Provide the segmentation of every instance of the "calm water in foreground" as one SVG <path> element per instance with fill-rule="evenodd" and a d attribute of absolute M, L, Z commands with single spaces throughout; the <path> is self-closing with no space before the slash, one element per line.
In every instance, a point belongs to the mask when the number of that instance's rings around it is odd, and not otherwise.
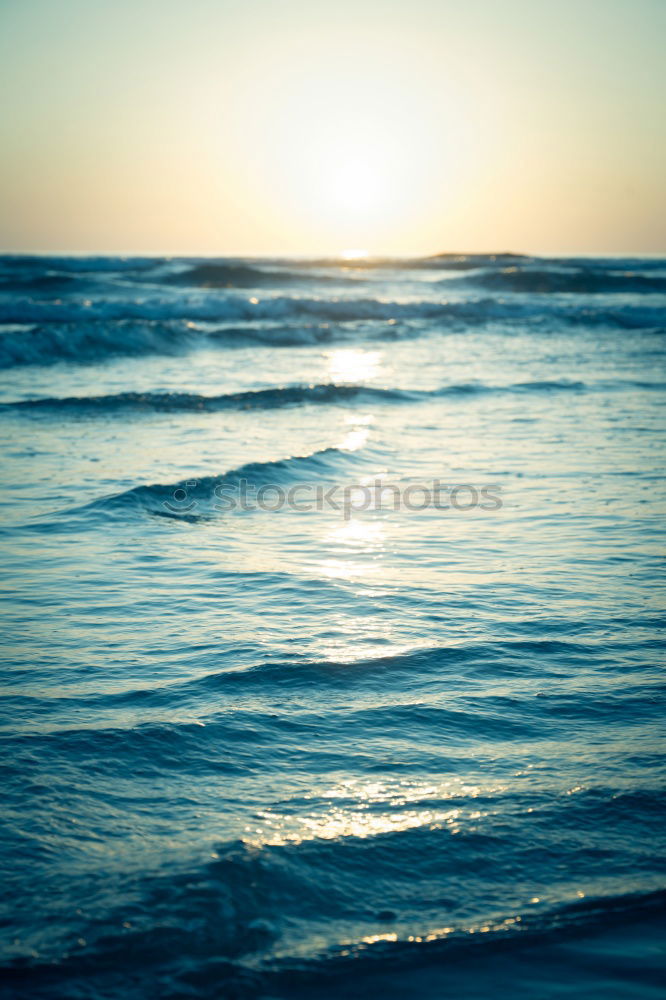
<path fill-rule="evenodd" d="M 661 998 L 665 841 L 660 733 L 664 611 L 663 572 L 666 260 L 551 260 L 505 256 L 386 262 L 0 258 L 0 443 L 3 451 L 2 574 L 4 593 L 2 739 L 3 998 L 356 998 L 380 990 L 385 997 Z"/>

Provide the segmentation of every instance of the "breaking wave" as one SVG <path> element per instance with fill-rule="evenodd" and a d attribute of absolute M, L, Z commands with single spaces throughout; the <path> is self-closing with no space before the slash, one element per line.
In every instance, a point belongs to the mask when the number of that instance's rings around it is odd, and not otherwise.
<path fill-rule="evenodd" d="M 558 323 L 626 329 L 665 329 L 666 309 L 632 304 L 595 308 L 558 302 L 510 301 L 488 298 L 469 301 L 386 301 L 374 298 L 347 298 L 327 299 L 278 296 L 254 301 L 241 296 L 220 294 L 188 299 L 145 299 L 133 301 L 101 301 L 94 303 L 60 301 L 44 302 L 22 299 L 0 305 L 0 368 L 65 361 L 97 361 L 117 355 L 176 354 L 203 346 L 235 347 L 257 344 L 284 347 L 363 339 L 395 339 L 498 322 L 527 323 L 536 331 L 548 332 Z"/>

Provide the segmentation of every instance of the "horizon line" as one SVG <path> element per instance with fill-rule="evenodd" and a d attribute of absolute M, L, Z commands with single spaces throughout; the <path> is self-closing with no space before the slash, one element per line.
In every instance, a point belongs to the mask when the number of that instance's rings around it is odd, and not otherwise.
<path fill-rule="evenodd" d="M 582 258 L 586 257 L 609 258 L 666 258 L 666 248 L 661 251 L 641 251 L 637 250 L 609 251 L 582 250 L 560 251 L 490 250 L 449 250 L 421 253 L 405 253 L 389 252 L 367 253 L 357 256 L 345 256 L 350 252 L 343 250 L 305 253 L 233 252 L 216 253 L 212 252 L 141 251 L 47 250 L 16 250 L 0 248 L 0 257 L 18 257 L 109 258 L 130 259 L 134 258 L 187 259 L 207 258 L 212 259 L 273 259 L 302 261 L 325 260 L 338 260 L 350 266 L 368 261 L 389 260 L 425 260 L 443 257 L 482 257 L 551 258 Z"/>

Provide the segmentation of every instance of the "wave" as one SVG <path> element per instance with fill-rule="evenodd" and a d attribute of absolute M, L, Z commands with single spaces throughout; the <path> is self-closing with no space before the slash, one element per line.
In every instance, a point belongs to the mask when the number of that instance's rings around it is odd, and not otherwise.
<path fill-rule="evenodd" d="M 147 742 L 154 746 L 172 744 L 176 739 L 214 741 L 238 721 L 258 729 L 282 726 L 289 712 L 276 706 L 286 695 L 298 696 L 300 709 L 318 712 L 322 694 L 330 707 L 330 719 L 320 719 L 320 732 L 339 727 L 339 712 L 357 723 L 369 710 L 361 729 L 367 733 L 371 714 L 385 715 L 381 722 L 386 730 L 398 724 L 402 713 L 415 713 L 411 724 L 399 726 L 425 749 L 440 720 L 452 719 L 461 735 L 477 738 L 481 719 L 499 725 L 515 722 L 556 725 L 561 720 L 566 728 L 572 716 L 587 719 L 601 711 L 608 721 L 618 709 L 643 721 L 661 709 L 652 684 L 635 684 L 620 706 L 594 692 L 577 691 L 575 697 L 563 695 L 535 701 L 532 693 L 507 701 L 501 696 L 473 698 L 454 711 L 427 702 L 420 695 L 435 679 L 469 677 L 482 691 L 489 679 L 522 677 L 528 685 L 533 677 L 560 679 L 562 662 L 572 670 L 606 658 L 606 650 L 598 651 L 592 643 L 569 638 L 532 640 L 508 639 L 421 646 L 381 656 L 350 659 L 310 659 L 304 654 L 282 659 L 255 659 L 248 649 L 248 661 L 241 666 L 235 653 L 227 664 L 194 676 L 146 686 L 128 686 L 117 690 L 58 694 L 7 695 L 4 715 L 10 723 L 18 713 L 38 712 L 42 732 L 48 731 L 58 739 L 84 741 L 88 747 L 99 741 L 122 756 L 140 752 Z M 322 581 L 287 574 L 241 573 L 224 576 L 255 592 L 265 586 L 274 594 L 298 591 L 303 594 L 327 587 Z M 376 694 L 390 689 L 408 693 L 413 701 L 377 705 Z M 205 732 L 197 722 L 173 721 L 173 708 L 197 708 L 197 720 L 206 719 Z M 653 640 L 629 642 L 624 649 L 640 656 L 653 647 Z M 139 725 L 130 718 L 131 732 L 125 710 L 139 707 L 142 715 Z M 419 718 L 427 721 L 422 740 L 418 730 Z M 224 714 L 228 703 L 236 707 L 231 719 Z M 251 707 L 244 719 L 243 704 L 249 697 Z M 95 718 L 95 724 L 82 726 L 82 720 Z"/>
<path fill-rule="evenodd" d="M 666 259 L 661 257 L 542 257 L 526 254 L 507 252 L 492 253 L 443 253 L 420 258 L 404 258 L 400 259 L 378 258 L 353 262 L 353 267 L 386 268 L 411 270 L 430 269 L 449 271 L 459 271 L 525 269 L 561 270 L 565 268 L 583 271 L 595 271 L 599 273 L 666 271 Z M 328 261 L 332 266 L 335 261 Z"/>
<path fill-rule="evenodd" d="M 483 267 L 505 267 L 520 263 L 532 261 L 536 259 L 528 255 L 510 252 L 488 253 L 454 253 L 448 252 L 429 256 L 413 262 L 416 266 L 449 270 L 473 270 Z"/>
<path fill-rule="evenodd" d="M 130 893 L 126 879 L 111 874 L 113 866 L 76 886 L 80 908 L 68 915 L 66 930 L 56 924 L 39 949 L 2 963 L 5 980 L 17 996 L 154 996 L 156 981 L 163 996 L 221 997 L 334 998 L 350 993 L 364 996 L 375 977 L 392 976 L 392 996 L 410 996 L 422 972 L 439 968 L 439 976 L 459 970 L 469 985 L 477 979 L 479 969 L 499 956 L 520 956 L 510 983 L 542 981 L 544 966 L 562 962 L 563 945 L 574 940 L 585 964 L 584 938 L 602 936 L 616 954 L 633 947 L 623 936 L 629 926 L 654 948 L 662 931 L 666 891 L 652 887 L 569 902 L 557 897 L 547 907 L 516 903 L 522 880 L 514 877 L 503 906 L 489 904 L 484 915 L 469 913 L 462 878 L 475 890 L 478 877 L 488 878 L 487 851 L 494 850 L 493 865 L 520 866 L 522 844 L 510 827 L 494 836 L 451 835 L 447 831 L 421 827 L 385 834 L 260 847 L 241 839 L 218 844 L 207 860 L 167 873 L 148 871 L 135 875 Z M 574 994 L 578 995 L 574 952 L 567 971 Z M 422 996 L 465 995 L 469 993 L 434 988 Z M 605 949 L 604 989 L 608 990 L 610 949 Z M 535 965 L 528 976 L 523 963 L 535 952 Z M 645 952 L 638 949 L 632 958 L 642 961 L 645 976 Z M 332 934 L 323 924 L 324 915 L 335 926 Z M 116 891 L 102 892 L 105 877 Z"/>
<path fill-rule="evenodd" d="M 666 325 L 666 309 L 624 304 L 613 309 L 550 303 L 512 302 L 489 298 L 466 301 L 391 301 L 374 298 L 342 298 L 326 299 L 278 296 L 256 301 L 239 296 L 217 294 L 194 299 L 81 302 L 35 302 L 21 299 L 0 306 L 0 368 L 65 361 L 89 362 L 122 355 L 177 354 L 202 346 L 241 347 L 258 344 L 285 347 L 364 339 L 393 339 L 500 322 L 530 323 L 533 329 L 549 331 L 554 323 L 625 329 L 663 330 Z"/>
<path fill-rule="evenodd" d="M 487 269 L 527 268 L 605 272 L 645 272 L 666 270 L 666 260 L 658 257 L 543 257 L 527 254 L 503 251 L 492 253 L 472 253 L 446 252 L 423 257 L 394 257 L 378 256 L 350 259 L 334 256 L 310 258 L 282 257 L 235 257 L 213 258 L 173 257 L 120 257 L 82 256 L 78 257 L 19 255 L 0 255 L 0 282 L 14 277 L 19 281 L 29 275 L 37 276 L 56 272 L 63 275 L 96 275 L 113 279 L 117 275 L 130 280 L 184 283 L 209 287 L 246 287 L 245 282 L 308 280 L 344 280 L 350 273 L 379 270 L 398 271 L 441 270 L 454 272 Z M 312 274 L 326 270 L 329 274 Z"/>
<path fill-rule="evenodd" d="M 218 289 L 279 287 L 294 283 L 329 283 L 333 281 L 338 283 L 350 280 L 343 274 L 314 274 L 310 268 L 301 268 L 291 265 L 287 268 L 273 269 L 263 268 L 242 263 L 228 263 L 208 262 L 198 264 L 185 270 L 165 277 L 165 281 L 173 284 L 206 288 Z"/>
<path fill-rule="evenodd" d="M 17 324 L 0 331 L 0 369 L 18 366 L 52 364 L 63 361 L 85 362 L 102 360 L 120 355 L 177 354 L 192 346 L 195 340 L 194 332 L 184 324 L 83 322 L 79 323 L 52 323 L 40 326 Z"/>
<path fill-rule="evenodd" d="M 141 692 L 142 699 L 170 702 L 174 696 L 179 700 L 187 694 L 210 699 L 212 694 L 229 691 L 235 698 L 240 691 L 249 694 L 261 691 L 352 691 L 368 686 L 374 690 L 391 686 L 408 684 L 419 677 L 429 684 L 432 677 L 446 674 L 485 677 L 528 673 L 538 666 L 541 677 L 548 675 L 548 657 L 565 658 L 570 663 L 589 661 L 592 651 L 590 643 L 568 640 L 506 640 L 496 643 L 481 642 L 419 647 L 402 652 L 349 661 L 344 659 L 269 661 L 221 670 L 170 686 Z M 117 696 L 122 700 L 134 697 L 131 692 Z"/>
<path fill-rule="evenodd" d="M 503 386 L 478 383 L 455 383 L 432 390 L 385 388 L 359 384 L 344 384 L 328 383 L 305 385 L 294 385 L 214 395 L 186 392 L 129 391 L 110 395 L 36 398 L 0 403 L 0 412 L 10 410 L 61 413 L 90 416 L 132 412 L 171 413 L 175 412 L 212 413 L 229 410 L 269 410 L 301 405 L 333 405 L 352 401 L 371 404 L 415 402 L 440 398 L 462 398 L 489 395 L 565 392 L 611 391 L 632 388 L 646 391 L 666 389 L 666 383 L 629 380 L 604 381 L 599 383 L 555 379 L 519 382 Z"/>
<path fill-rule="evenodd" d="M 348 401 L 377 402 L 405 401 L 425 395 L 416 391 L 412 392 L 361 385 L 324 383 L 311 385 L 297 385 L 208 396 L 203 394 L 186 392 L 125 392 L 111 395 L 57 398 L 40 398 L 0 404 L 3 409 L 70 411 L 75 413 L 104 414 L 130 410 L 161 412 L 215 412 L 227 410 L 272 409 L 295 405 L 344 403 Z"/>
<path fill-rule="evenodd" d="M 547 269 L 522 268 L 514 266 L 497 270 L 486 270 L 464 279 L 466 283 L 493 291 L 505 291 L 536 294 L 579 294 L 583 295 L 610 294 L 657 294 L 666 292 L 666 276 L 579 268 L 574 270 L 564 270 L 560 267 Z"/>
<path fill-rule="evenodd" d="M 137 486 L 119 493 L 97 499 L 80 507 L 56 512 L 56 516 L 68 516 L 86 514 L 100 514 L 104 516 L 123 516 L 135 512 L 193 522 L 209 519 L 224 508 L 220 506 L 220 494 L 224 489 L 231 490 L 239 487 L 244 481 L 253 489 L 263 485 L 283 486 L 315 477 L 323 481 L 338 478 L 342 471 L 363 466 L 363 460 L 358 453 L 333 447 L 328 447 L 303 456 L 292 456 L 277 460 L 251 462 L 217 476 L 208 476 L 197 479 L 184 480 L 170 484 L 154 484 Z"/>
<path fill-rule="evenodd" d="M 175 296 L 146 296 L 135 299 L 108 298 L 99 300 L 59 299 L 48 301 L 16 298 L 0 304 L 0 324 L 39 324 L 38 329 L 43 337 L 51 324 L 82 324 L 85 331 L 92 331 L 102 323 L 189 323 L 196 322 L 235 323 L 263 323 L 313 321 L 329 323 L 421 321 L 483 323 L 495 320 L 515 320 L 553 317 L 574 322 L 605 323 L 615 326 L 649 326 L 665 322 L 666 314 L 663 309 L 627 305 L 611 309 L 597 309 L 570 305 L 565 303 L 521 302 L 490 298 L 467 300 L 393 300 L 374 297 L 320 297 L 269 295 L 261 299 L 234 294 L 210 292 Z M 271 342 L 271 331 L 247 328 L 247 336 Z M 226 331 L 221 327 L 219 333 L 223 337 Z"/>
<path fill-rule="evenodd" d="M 543 263 L 549 266 L 595 269 L 610 272 L 622 271 L 643 272 L 657 271 L 666 272 L 666 257 L 613 257 L 603 256 L 599 257 L 585 256 L 573 257 L 532 258 L 532 262 L 536 264 Z"/>
<path fill-rule="evenodd" d="M 9 274 L 31 272 L 42 273 L 46 270 L 54 270 L 76 274 L 97 273 L 102 274 L 109 273 L 113 274 L 137 271 L 143 272 L 163 263 L 169 258 L 156 257 L 83 255 L 79 256 L 45 256 L 30 254 L 0 255 L 0 273 Z"/>
<path fill-rule="evenodd" d="M 56 289 L 68 292 L 75 286 L 81 283 L 74 274 L 64 274 L 47 272 L 45 273 L 9 275 L 0 274 L 0 292 L 11 292 L 15 291 L 22 292 L 37 292 L 44 291 L 49 292 Z"/>
<path fill-rule="evenodd" d="M 291 658 L 287 660 L 265 660 L 241 666 L 237 664 L 190 678 L 156 686 L 81 696 L 74 695 L 60 696 L 56 702 L 32 695 L 29 700 L 44 703 L 60 715 L 64 709 L 113 710 L 139 704 L 143 710 L 197 704 L 204 705 L 210 722 L 210 705 L 218 709 L 225 694 L 237 705 L 239 699 L 264 695 L 271 701 L 289 694 L 311 695 L 314 710 L 323 691 L 328 700 L 353 691 L 354 697 L 347 707 L 350 714 L 361 708 L 364 693 L 396 687 L 417 692 L 422 685 L 431 686 L 433 678 L 468 676 L 483 682 L 490 677 L 518 675 L 530 677 L 538 668 L 540 677 L 559 676 L 557 662 L 563 660 L 571 665 L 588 663 L 594 652 L 590 644 L 570 639 L 532 641 L 506 640 L 496 643 L 483 642 L 421 647 L 388 655 L 350 660 Z M 125 740 L 141 742 L 145 737 L 159 743 L 159 733 L 174 732 L 169 723 L 157 723 L 131 730 L 118 729 L 118 747 Z M 485 712 L 475 709 L 473 716 L 459 715 L 462 729 L 472 735 L 478 732 L 478 720 Z M 89 740 L 97 739 L 95 731 L 74 729 L 69 733 L 82 734 Z M 252 711 L 258 725 L 262 721 L 262 714 L 254 699 Z M 271 715 L 263 717 L 264 722 L 279 718 L 279 713 L 271 707 Z M 388 706 L 388 713 L 399 712 L 408 706 Z M 257 586 L 256 575 L 245 580 L 249 586 Z M 202 736 L 194 725 L 189 732 Z M 102 730 L 99 738 L 111 742 Z M 638 642 L 635 649 L 641 651 L 644 647 Z M 524 700 L 528 708 L 531 696 Z M 11 706 L 20 707 L 15 699 Z M 309 580 L 302 588 L 309 589 Z"/>
<path fill-rule="evenodd" d="M 476 269 L 486 266 L 508 266 L 516 262 L 531 261 L 537 259 L 527 255 L 509 252 L 489 253 L 465 253 L 448 252 L 422 257 L 372 256 L 355 258 L 321 257 L 305 259 L 282 259 L 278 262 L 300 272 L 315 269 L 324 269 L 362 272 L 378 270 L 399 271 L 440 269 L 456 271 Z"/>

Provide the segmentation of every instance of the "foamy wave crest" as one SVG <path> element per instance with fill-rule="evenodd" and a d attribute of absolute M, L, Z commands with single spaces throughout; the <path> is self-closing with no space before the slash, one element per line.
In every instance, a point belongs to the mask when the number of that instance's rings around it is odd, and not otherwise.
<path fill-rule="evenodd" d="M 311 298 L 278 296 L 255 300 L 236 295 L 212 294 L 190 298 L 157 298 L 132 301 L 64 301 L 38 302 L 21 298 L 0 306 L 0 367 L 72 361 L 98 361 L 111 356 L 178 353 L 202 346 L 230 347 L 257 344 L 288 347 L 356 339 L 394 338 L 498 322 L 529 322 L 533 328 L 548 330 L 554 321 L 626 329 L 663 329 L 666 325 L 666 309 L 624 304 L 615 308 L 591 308 L 551 302 L 511 302 L 489 298 L 466 301 L 391 301 L 374 298 Z M 205 323 L 220 323 L 219 327 L 206 328 Z"/>
<path fill-rule="evenodd" d="M 15 324 L 0 331 L 0 368 L 37 364 L 50 364 L 62 361 L 89 362 L 119 355 L 170 354 L 179 353 L 194 345 L 196 333 L 184 323 L 141 323 L 131 322 L 109 323 L 100 322 L 60 323 L 54 322 L 38 326 Z"/>
<path fill-rule="evenodd" d="M 65 299 L 38 300 L 17 297 L 0 304 L 0 323 L 72 323 L 96 321 L 119 321 L 138 320 L 158 322 L 179 321 L 243 322 L 315 319 L 327 321 L 386 320 L 399 317 L 428 319 L 445 313 L 451 304 L 447 302 L 396 302 L 374 298 L 347 297 L 317 298 L 302 296 L 272 295 L 261 299 L 220 291 L 190 293 L 183 291 L 178 294 L 143 296 L 139 298 Z"/>
<path fill-rule="evenodd" d="M 55 323 L 84 323 L 119 321 L 169 322 L 182 321 L 237 322 L 313 320 L 337 322 L 406 320 L 464 320 L 470 322 L 484 322 L 488 320 L 555 316 L 573 321 L 606 322 L 612 325 L 647 326 L 665 322 L 665 309 L 626 305 L 613 308 L 587 309 L 561 302 L 519 302 L 488 298 L 461 301 L 445 300 L 391 300 L 373 297 L 345 297 L 267 296 L 261 299 L 220 292 L 211 292 L 164 297 L 154 296 L 137 299 L 104 299 L 96 301 L 78 299 L 41 301 L 19 298 L 0 304 L 0 323 L 46 324 Z"/>

